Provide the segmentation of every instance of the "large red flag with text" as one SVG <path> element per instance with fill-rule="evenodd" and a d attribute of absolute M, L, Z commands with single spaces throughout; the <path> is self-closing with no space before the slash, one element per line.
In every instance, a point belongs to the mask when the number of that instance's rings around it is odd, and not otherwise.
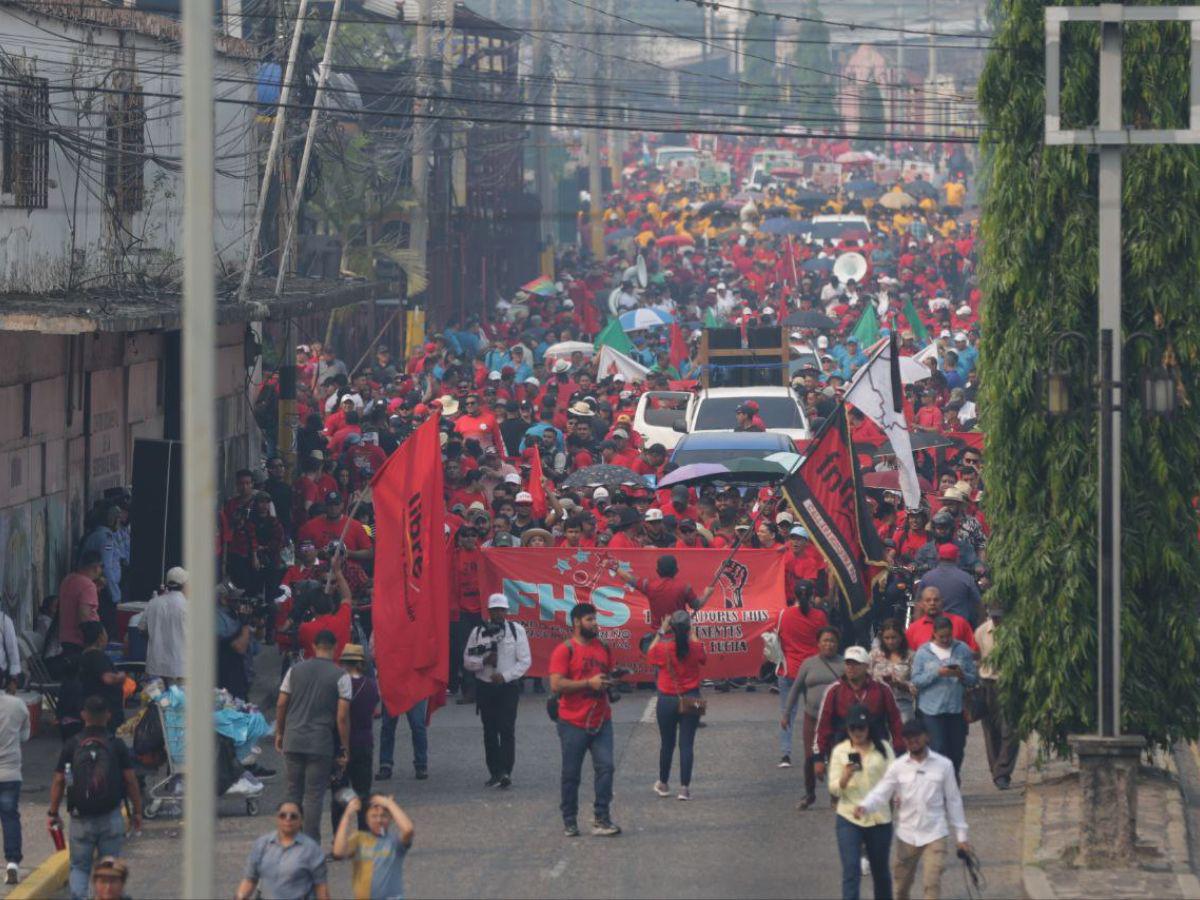
<path fill-rule="evenodd" d="M 440 463 L 439 417 L 437 413 L 420 426 L 391 456 L 372 480 L 372 499 L 376 516 L 374 585 L 372 613 L 376 660 L 381 694 L 390 715 L 402 714 L 424 699 L 443 695 L 449 673 L 449 644 L 448 561 L 444 530 L 443 469 Z"/>

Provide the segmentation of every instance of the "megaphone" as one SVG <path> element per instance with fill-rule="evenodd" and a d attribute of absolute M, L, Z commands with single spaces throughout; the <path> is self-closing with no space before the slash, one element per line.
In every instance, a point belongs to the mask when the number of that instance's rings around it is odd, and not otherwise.
<path fill-rule="evenodd" d="M 643 255 L 639 253 L 636 260 L 636 276 L 639 287 L 646 288 L 648 284 L 648 273 L 645 259 Z"/>
<path fill-rule="evenodd" d="M 848 252 L 839 256 L 835 262 L 832 272 L 842 284 L 853 279 L 857 284 L 868 272 L 868 263 L 864 256 L 856 252 Z"/>

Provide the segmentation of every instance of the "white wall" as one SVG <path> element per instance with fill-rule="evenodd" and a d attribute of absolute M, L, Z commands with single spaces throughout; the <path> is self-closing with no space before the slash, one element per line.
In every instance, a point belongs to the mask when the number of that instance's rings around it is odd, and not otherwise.
<path fill-rule="evenodd" d="M 66 288 L 71 257 L 92 286 L 100 285 L 118 257 L 125 259 L 123 271 L 178 275 L 183 187 L 181 175 L 149 160 L 145 164 L 145 198 L 142 212 L 130 216 L 126 235 L 113 230 L 103 202 L 104 167 L 101 161 L 86 160 L 51 142 L 49 209 L 27 210 L 0 207 L 0 292 L 47 292 Z M 5 59 L 28 62 L 34 75 L 50 80 L 51 122 L 97 144 L 94 152 L 102 157 L 105 138 L 105 105 L 115 95 L 88 89 L 112 87 L 113 70 L 136 69 L 135 79 L 145 93 L 146 151 L 177 162 L 182 154 L 182 102 L 159 95 L 181 95 L 181 60 L 176 49 L 162 40 L 109 28 L 78 25 L 0 5 L 0 52 Z M 217 156 L 215 247 L 222 260 L 240 270 L 256 192 L 254 106 L 218 102 L 214 113 Z M 253 80 L 258 65 L 252 60 L 218 55 L 216 62 L 216 97 L 254 101 Z"/>

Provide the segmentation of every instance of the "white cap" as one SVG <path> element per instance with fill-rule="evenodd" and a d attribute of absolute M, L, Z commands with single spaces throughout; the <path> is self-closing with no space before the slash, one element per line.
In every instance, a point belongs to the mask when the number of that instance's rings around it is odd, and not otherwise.
<path fill-rule="evenodd" d="M 555 373 L 562 373 L 568 371 L 570 367 L 569 361 L 564 359 L 557 359 L 554 364 L 552 371 Z"/>
<path fill-rule="evenodd" d="M 612 432 L 612 437 L 616 438 L 629 439 L 629 432 L 622 428 L 618 428 Z"/>
<path fill-rule="evenodd" d="M 751 315 L 753 310 L 749 307 L 744 307 L 742 311 L 743 315 Z"/>
<path fill-rule="evenodd" d="M 960 331 L 954 334 L 954 340 L 966 342 L 967 340 L 967 336 L 964 332 Z"/>
<path fill-rule="evenodd" d="M 817 347 L 821 349 L 826 349 L 829 345 L 829 341 L 828 336 L 822 335 L 817 338 Z"/>
<path fill-rule="evenodd" d="M 526 491 L 518 492 L 514 502 L 519 504 L 522 503 L 532 503 L 533 501 L 532 495 Z"/>
<path fill-rule="evenodd" d="M 176 585 L 181 587 L 187 584 L 189 577 L 188 573 L 184 568 L 176 566 L 168 570 L 165 577 L 165 583 Z"/>
<path fill-rule="evenodd" d="M 969 316 L 971 313 L 971 307 L 967 304 L 964 303 L 956 312 L 957 315 L 961 317 Z"/>
<path fill-rule="evenodd" d="M 792 331 L 790 334 L 790 339 L 798 341 L 802 339 L 802 334 L 797 331 Z"/>
<path fill-rule="evenodd" d="M 592 495 L 593 501 L 608 500 L 610 497 L 609 491 L 605 488 L 601 486 L 596 488 Z"/>
<path fill-rule="evenodd" d="M 716 288 L 718 291 L 722 291 L 726 290 L 727 285 L 723 281 L 717 284 Z"/>
<path fill-rule="evenodd" d="M 632 391 L 624 390 L 619 393 L 619 399 L 624 400 L 629 400 L 632 396 Z"/>
<path fill-rule="evenodd" d="M 356 394 L 347 394 L 342 397 L 341 403 L 345 403 L 347 401 L 351 401 L 356 410 L 361 410 L 364 405 L 363 401 L 360 395 Z"/>
<path fill-rule="evenodd" d="M 488 375 L 488 380 L 493 381 L 500 381 L 502 377 L 500 372 L 496 370 L 492 370 Z"/>
<path fill-rule="evenodd" d="M 791 512 L 785 510 L 778 513 L 775 520 L 777 524 L 781 524 L 786 521 L 789 522 L 793 522 L 794 518 Z"/>
<path fill-rule="evenodd" d="M 494 593 L 489 596 L 487 604 L 487 609 L 500 608 L 509 609 L 509 603 L 507 597 L 502 593 Z"/>
<path fill-rule="evenodd" d="M 870 664 L 870 657 L 866 650 L 860 646 L 851 646 L 846 649 L 843 654 L 844 661 L 849 662 L 855 662 L 864 665 Z"/>
<path fill-rule="evenodd" d="M 644 517 L 645 521 L 663 521 L 663 514 L 662 509 L 652 508 L 647 510 Z"/>
<path fill-rule="evenodd" d="M 509 473 L 504 476 L 504 482 L 507 483 L 520 485 L 522 483 L 520 475 L 514 472 L 515 473 Z"/>
<path fill-rule="evenodd" d="M 525 379 L 523 383 L 532 385 L 536 387 L 540 387 L 540 381 L 536 377 L 530 376 Z"/>
<path fill-rule="evenodd" d="M 949 329 L 942 329 L 939 335 L 940 338 L 947 338 L 951 337 L 951 333 Z"/>
<path fill-rule="evenodd" d="M 563 301 L 562 306 L 566 309 L 573 309 L 575 305 L 573 301 L 569 297 Z"/>
<path fill-rule="evenodd" d="M 614 374 L 613 379 L 614 382 L 620 382 L 622 383 L 626 381 L 626 377 L 622 374 L 618 372 L 618 373 Z"/>
<path fill-rule="evenodd" d="M 762 315 L 773 315 L 775 311 L 773 308 L 768 306 L 769 307 L 764 307 L 762 311 Z"/>

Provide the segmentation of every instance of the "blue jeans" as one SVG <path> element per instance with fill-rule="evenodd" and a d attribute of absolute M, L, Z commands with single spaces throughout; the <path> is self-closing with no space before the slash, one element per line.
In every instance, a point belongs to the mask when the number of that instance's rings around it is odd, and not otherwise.
<path fill-rule="evenodd" d="M 788 728 L 780 730 L 780 751 L 781 755 L 790 757 L 792 752 L 792 745 L 793 725 L 797 712 L 803 705 L 802 698 L 788 718 Z M 795 679 L 785 676 L 779 676 L 777 680 L 779 691 L 781 719 L 787 712 L 787 706 L 788 698 Z"/>
<path fill-rule="evenodd" d="M 428 769 L 428 751 L 427 728 L 425 721 L 428 701 L 422 700 L 414 706 L 405 714 L 412 736 L 414 768 L 421 769 Z M 393 767 L 395 740 L 398 718 L 390 715 L 385 710 L 383 714 L 380 733 L 379 763 L 381 767 Z"/>
<path fill-rule="evenodd" d="M 89 886 L 94 857 L 120 856 L 124 835 L 124 823 L 119 806 L 110 813 L 92 816 L 72 816 L 69 832 L 69 853 L 70 863 L 69 884 L 72 900 L 86 900 L 89 896 Z"/>
<path fill-rule="evenodd" d="M 3 830 L 3 840 L 4 854 L 6 862 L 20 863 L 22 859 L 22 843 L 21 820 L 19 811 L 20 781 L 0 782 L 0 824 Z"/>
<path fill-rule="evenodd" d="M 564 823 L 576 823 L 578 811 L 578 797 L 584 758 L 587 753 L 591 752 L 594 771 L 594 819 L 607 822 L 613 793 L 614 762 L 613 741 L 613 729 L 611 720 L 605 721 L 600 729 L 594 733 L 559 720 L 557 726 L 561 748 L 562 762 L 560 807 Z"/>
<path fill-rule="evenodd" d="M 659 781 L 668 783 L 675 748 L 677 730 L 680 762 L 680 785 L 686 787 L 690 785 L 694 758 L 694 742 L 700 719 L 698 715 L 681 716 L 678 711 L 679 696 L 659 693 L 657 701 L 656 716 L 660 734 Z M 687 692 L 688 697 L 700 697 L 699 690 Z"/>
<path fill-rule="evenodd" d="M 878 900 L 892 900 L 892 885 L 889 867 L 889 856 L 893 827 L 891 823 L 867 827 L 856 824 L 840 815 L 836 815 L 836 835 L 842 870 L 842 900 L 858 900 L 861 880 L 860 863 L 860 853 L 864 845 L 872 876 L 874 897 Z"/>
<path fill-rule="evenodd" d="M 932 750 L 949 758 L 953 765 L 956 777 L 959 778 L 967 736 L 967 724 L 961 711 L 956 713 L 932 714 L 922 713 L 921 718 L 928 730 L 930 739 L 929 745 Z"/>

